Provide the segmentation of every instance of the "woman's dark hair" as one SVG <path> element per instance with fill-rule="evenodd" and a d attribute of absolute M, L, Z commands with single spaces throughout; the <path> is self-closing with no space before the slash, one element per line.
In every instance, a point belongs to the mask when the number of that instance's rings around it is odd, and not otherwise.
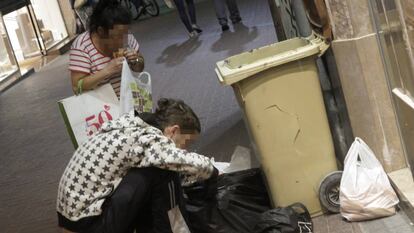
<path fill-rule="evenodd" d="M 190 107 L 181 100 L 172 99 L 166 98 L 161 98 L 157 103 L 158 107 L 156 109 L 154 113 L 144 113 L 138 114 L 140 118 L 149 124 L 163 131 L 167 126 L 175 125 L 179 126 L 182 132 L 187 133 L 201 133 L 201 127 L 200 122 L 197 116 Z"/>
<path fill-rule="evenodd" d="M 93 12 L 90 18 L 90 23 L 89 28 L 90 32 L 96 32 L 100 26 L 106 31 L 113 28 L 114 25 L 118 24 L 127 25 L 131 23 L 131 16 L 129 11 L 121 4 L 119 0 L 100 0 L 96 5 L 93 10 Z"/>

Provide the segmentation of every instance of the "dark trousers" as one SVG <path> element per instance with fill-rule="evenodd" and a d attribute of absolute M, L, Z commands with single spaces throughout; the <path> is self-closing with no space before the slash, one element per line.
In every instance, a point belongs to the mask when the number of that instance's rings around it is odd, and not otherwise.
<path fill-rule="evenodd" d="M 240 15 L 236 0 L 213 0 L 216 15 L 220 25 L 227 25 L 227 16 L 225 6 L 226 4 L 230 15 L 230 19 L 234 22 L 240 19 Z"/>
<path fill-rule="evenodd" d="M 83 229 L 73 229 L 66 227 L 61 221 L 62 216 L 59 216 L 59 224 L 69 230 L 88 233 L 132 233 L 135 229 L 140 233 L 172 233 L 168 212 L 174 208 L 179 208 L 184 219 L 187 219 L 184 211 L 183 196 L 180 180 L 177 173 L 156 168 L 141 168 L 137 169 L 131 169 L 123 179 L 111 196 L 107 197 L 102 207 L 103 212 L 100 216 L 82 219 L 83 223 L 90 221 Z"/>
<path fill-rule="evenodd" d="M 196 24 L 196 18 L 194 1 L 192 0 L 185 0 L 188 10 L 188 15 L 187 12 L 186 7 L 184 3 L 184 0 L 174 0 L 174 2 L 176 6 L 181 20 L 185 26 L 189 33 L 193 31 L 191 24 Z M 188 16 L 189 14 L 190 18 L 188 18 Z"/>

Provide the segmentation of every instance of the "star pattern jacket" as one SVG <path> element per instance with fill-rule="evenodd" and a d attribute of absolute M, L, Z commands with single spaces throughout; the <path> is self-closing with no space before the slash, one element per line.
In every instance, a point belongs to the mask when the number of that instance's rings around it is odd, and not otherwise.
<path fill-rule="evenodd" d="M 102 213 L 101 207 L 106 197 L 110 195 L 117 187 L 130 168 L 153 167 L 179 172 L 185 184 L 209 178 L 213 172 L 213 160 L 201 155 L 177 148 L 173 141 L 164 136 L 161 131 L 147 124 L 132 113 L 121 116 L 118 120 L 105 123 L 98 134 L 90 138 L 77 149 L 68 164 L 61 178 L 58 190 L 57 211 L 69 220 L 76 221 L 85 217 L 96 216 Z"/>

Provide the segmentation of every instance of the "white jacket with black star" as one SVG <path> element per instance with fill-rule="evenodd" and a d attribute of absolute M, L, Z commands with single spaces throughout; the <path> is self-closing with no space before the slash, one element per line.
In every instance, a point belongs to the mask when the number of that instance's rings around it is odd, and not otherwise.
<path fill-rule="evenodd" d="M 114 191 L 130 168 L 155 167 L 179 172 L 184 178 L 185 184 L 209 178 L 213 172 L 212 160 L 204 156 L 177 148 L 173 141 L 164 136 L 161 131 L 147 124 L 131 112 L 116 120 L 104 124 L 98 134 L 92 137 L 80 146 L 75 152 L 64 172 L 59 183 L 57 206 L 57 211 L 69 220 L 76 221 L 82 218 L 101 214 L 101 207 L 106 197 Z"/>

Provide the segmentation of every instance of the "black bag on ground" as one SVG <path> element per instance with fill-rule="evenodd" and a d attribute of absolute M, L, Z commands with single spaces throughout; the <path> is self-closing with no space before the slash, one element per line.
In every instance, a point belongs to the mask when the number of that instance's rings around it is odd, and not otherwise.
<path fill-rule="evenodd" d="M 254 228 L 254 233 L 313 233 L 313 226 L 311 217 L 307 209 L 303 204 L 299 203 L 295 203 L 287 207 L 273 209 L 266 212 L 261 215 L 260 219 Z"/>
<path fill-rule="evenodd" d="M 186 208 L 188 213 L 189 225 L 192 233 L 252 233 L 253 229 L 263 212 L 271 209 L 271 205 L 260 169 L 251 169 L 232 173 L 224 174 L 214 179 L 184 188 L 186 203 Z"/>

